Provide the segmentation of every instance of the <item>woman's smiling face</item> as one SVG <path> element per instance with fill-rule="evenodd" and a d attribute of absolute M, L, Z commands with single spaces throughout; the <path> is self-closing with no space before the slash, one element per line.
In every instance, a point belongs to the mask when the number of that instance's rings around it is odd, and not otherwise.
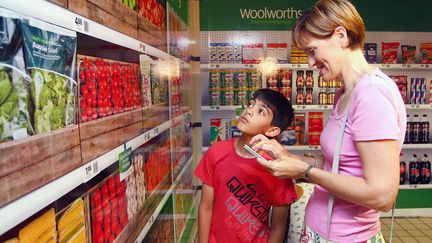
<path fill-rule="evenodd" d="M 305 40 L 307 41 L 303 44 L 304 50 L 308 56 L 309 62 L 309 67 L 319 69 L 320 74 L 325 81 L 329 81 L 337 79 L 340 76 L 343 63 L 342 57 L 343 53 L 339 39 L 335 36 L 335 32 L 329 38 L 318 38 L 314 37 L 309 34 L 305 33 L 306 37 Z"/>

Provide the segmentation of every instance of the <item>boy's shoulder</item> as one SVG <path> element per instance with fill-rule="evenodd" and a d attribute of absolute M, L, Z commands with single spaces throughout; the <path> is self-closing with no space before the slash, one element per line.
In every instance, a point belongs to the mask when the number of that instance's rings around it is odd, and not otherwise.
<path fill-rule="evenodd" d="M 226 149 L 234 146 L 234 142 L 235 138 L 233 138 L 226 140 L 218 141 L 212 145 L 211 145 L 209 149 L 224 149 L 224 148 Z"/>

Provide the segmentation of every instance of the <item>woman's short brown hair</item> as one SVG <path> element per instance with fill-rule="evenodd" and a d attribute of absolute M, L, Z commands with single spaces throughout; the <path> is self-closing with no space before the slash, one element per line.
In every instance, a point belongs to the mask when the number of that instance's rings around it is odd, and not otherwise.
<path fill-rule="evenodd" d="M 294 26 L 292 32 L 292 39 L 295 46 L 301 49 L 306 41 L 304 33 L 308 33 L 312 36 L 318 38 L 326 38 L 330 37 L 338 26 L 344 27 L 346 29 L 349 40 L 349 46 L 352 50 L 359 47 L 363 48 L 365 37 L 365 28 L 363 20 L 354 6 L 347 0 L 320 0 L 309 10 L 304 13 L 297 21 Z"/>

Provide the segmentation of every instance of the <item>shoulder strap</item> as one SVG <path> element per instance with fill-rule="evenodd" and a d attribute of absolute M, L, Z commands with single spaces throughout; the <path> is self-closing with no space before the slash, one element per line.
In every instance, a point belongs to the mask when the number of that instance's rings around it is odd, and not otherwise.
<path fill-rule="evenodd" d="M 342 125 L 338 133 L 334 151 L 333 158 L 332 173 L 338 174 L 339 162 L 340 152 L 344 131 L 349 114 L 350 103 L 348 106 L 346 113 L 343 119 Z M 330 237 L 330 225 L 334 200 L 334 195 L 330 193 L 329 198 L 328 207 L 327 230 L 328 232 L 327 237 L 327 241 Z M 385 80 L 384 81 L 390 90 L 392 97 L 394 103 L 397 111 L 399 111 L 396 95 L 392 87 L 387 82 L 387 80 L 382 77 L 378 75 L 375 75 Z M 394 219 L 394 213 L 395 205 L 394 203 L 392 210 L 391 230 L 390 237 L 390 243 L 392 242 L 393 225 Z"/>
<path fill-rule="evenodd" d="M 340 152 L 342 141 L 343 136 L 349 114 L 349 112 L 350 104 L 349 104 L 345 113 L 344 117 L 342 121 L 342 125 L 338 133 L 334 151 L 333 158 L 332 173 L 338 174 Z M 330 225 L 331 219 L 334 200 L 334 195 L 330 193 L 329 197 L 328 208 L 327 229 L 328 233 L 327 235 L 327 239 L 329 239 L 330 233 Z"/>

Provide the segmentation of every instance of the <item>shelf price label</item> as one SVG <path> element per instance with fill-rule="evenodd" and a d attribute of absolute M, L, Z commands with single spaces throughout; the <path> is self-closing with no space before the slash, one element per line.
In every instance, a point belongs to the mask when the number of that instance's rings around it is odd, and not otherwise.
<path fill-rule="evenodd" d="M 153 135 L 156 136 L 159 134 L 159 128 L 157 127 L 153 129 Z"/>
<path fill-rule="evenodd" d="M 145 133 L 144 134 L 144 143 L 148 142 L 150 139 L 150 134 L 151 133 L 147 132 Z"/>
<path fill-rule="evenodd" d="M 89 31 L 88 22 L 86 21 L 82 18 L 77 16 L 75 19 L 75 27 L 77 31 L 82 32 L 87 32 Z"/>
<path fill-rule="evenodd" d="M 417 189 L 418 186 L 415 184 L 410 184 L 409 187 L 411 189 Z"/>
<path fill-rule="evenodd" d="M 99 172 L 99 168 L 98 161 L 94 161 L 84 166 L 84 172 L 83 181 L 84 183 L 88 181 L 98 174 Z"/>
<path fill-rule="evenodd" d="M 138 49 L 143 52 L 145 52 L 145 44 L 144 44 L 140 42 L 139 44 L 139 48 Z"/>

